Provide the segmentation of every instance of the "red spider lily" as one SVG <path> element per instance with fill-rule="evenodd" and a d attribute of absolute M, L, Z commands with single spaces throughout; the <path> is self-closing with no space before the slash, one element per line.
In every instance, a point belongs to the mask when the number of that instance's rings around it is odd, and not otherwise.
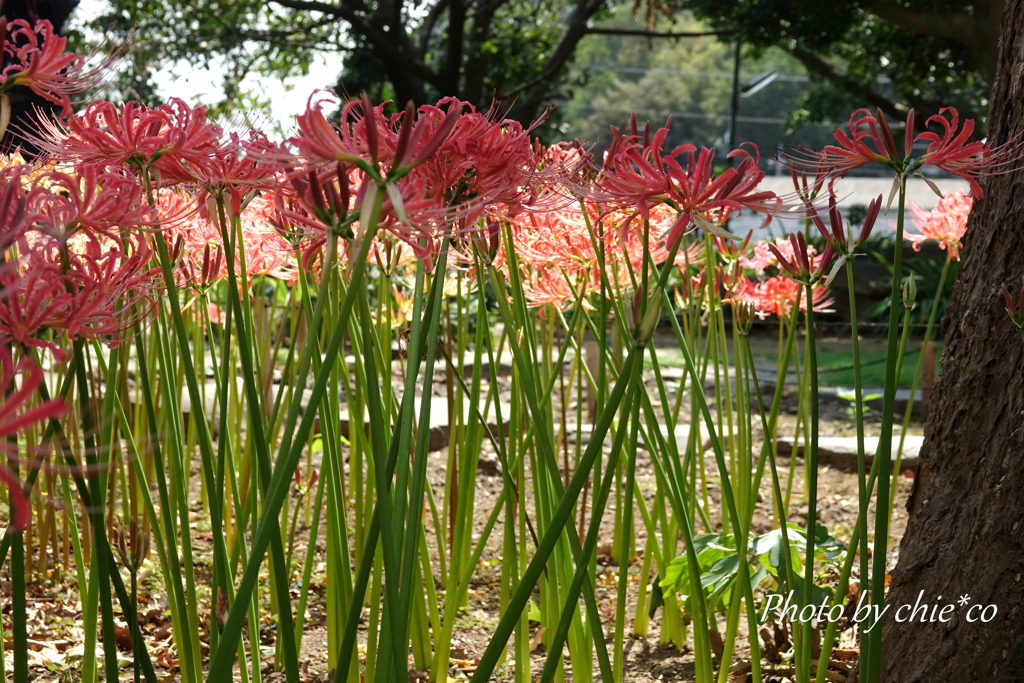
<path fill-rule="evenodd" d="M 959 189 L 941 197 L 934 210 L 926 211 L 914 205 L 910 205 L 910 211 L 920 234 L 905 233 L 904 238 L 912 240 L 915 251 L 919 250 L 922 243 L 929 240 L 936 240 L 941 248 L 947 250 L 951 258 L 959 259 L 960 242 L 966 231 L 968 219 L 974 199 Z"/>
<path fill-rule="evenodd" d="M 25 241 L 21 249 L 23 267 L 0 275 L 0 284 L 8 293 L 0 303 L 0 331 L 22 346 L 50 348 L 58 358 L 64 354 L 54 343 L 42 339 L 40 333 L 46 329 L 65 334 L 68 338 L 99 339 L 114 347 L 121 342 L 124 333 L 156 312 L 155 294 L 151 294 L 162 282 L 158 269 L 148 267 L 152 256 L 144 239 L 126 238 L 116 243 L 84 232 L 66 242 L 45 238 L 30 244 Z"/>
<path fill-rule="evenodd" d="M 790 278 L 782 275 L 755 282 L 745 278 L 740 280 L 732 297 L 733 302 L 749 301 L 753 303 L 757 317 L 764 319 L 772 315 L 782 319 L 788 318 L 794 311 L 796 301 L 799 297 L 801 311 L 806 311 L 807 302 L 806 297 L 801 292 L 801 284 Z M 826 287 L 819 286 L 812 288 L 813 310 L 817 312 L 830 312 L 833 301 Z"/>
<path fill-rule="evenodd" d="M 44 379 L 43 372 L 31 358 L 25 358 L 18 363 L 14 364 L 9 340 L 1 339 L 0 344 L 0 381 L 3 387 L 4 394 L 0 408 L 0 439 L 4 439 L 4 449 L 11 449 L 13 445 L 6 441 L 6 437 L 12 437 L 29 427 L 38 423 L 66 415 L 70 408 L 60 399 L 53 399 L 31 407 L 25 407 Z M 13 519 L 10 531 L 19 532 L 27 527 L 31 519 L 29 504 L 21 490 L 21 482 L 5 467 L 0 467 L 0 482 L 7 486 L 13 510 Z M 8 452 L 8 457 L 15 454 Z"/>
<path fill-rule="evenodd" d="M 250 131 L 245 136 L 233 131 L 225 143 L 216 149 L 201 164 L 191 164 L 190 169 L 201 189 L 198 199 L 201 206 L 208 194 L 226 193 L 230 200 L 231 215 L 240 215 L 245 196 L 251 198 L 257 191 L 276 191 L 282 186 L 284 179 L 281 160 L 285 155 L 281 146 L 270 142 L 262 132 Z"/>
<path fill-rule="evenodd" d="M 851 114 L 848 125 L 848 134 L 840 128 L 832 135 L 838 144 L 824 147 L 820 152 L 800 147 L 792 148 L 791 152 L 784 155 L 781 161 L 796 171 L 807 171 L 818 174 L 824 171 L 831 175 L 839 175 L 848 171 L 873 162 L 878 162 L 894 168 L 902 164 L 893 137 L 882 111 L 877 109 L 877 117 L 872 115 L 868 109 L 860 109 Z M 913 129 L 913 112 L 908 117 L 907 137 Z"/>
<path fill-rule="evenodd" d="M 1006 304 L 1006 310 L 1014 324 L 1024 330 L 1024 276 L 1021 277 L 1022 285 L 1019 297 L 1019 302 L 1015 302 L 1009 290 L 1005 284 L 1001 284 L 1002 293 Z"/>
<path fill-rule="evenodd" d="M 355 116 L 355 110 L 363 106 L 362 100 L 351 100 L 342 106 L 340 120 L 344 125 L 337 126 L 328 121 L 322 110 L 325 104 L 333 104 L 331 99 L 320 96 L 318 90 L 310 96 L 306 111 L 296 117 L 296 121 L 299 135 L 289 141 L 296 146 L 301 155 L 312 161 L 327 162 L 341 161 L 350 163 L 369 162 L 371 155 L 365 140 L 367 127 L 365 116 Z M 383 104 L 374 110 L 375 120 L 383 118 Z"/>
<path fill-rule="evenodd" d="M 955 108 L 947 107 L 927 120 L 926 125 L 937 124 L 942 130 L 942 135 L 931 131 L 919 134 L 915 140 L 929 143 L 925 153 L 920 159 L 922 164 L 935 166 L 968 180 L 972 196 L 979 199 L 983 197 L 983 191 L 977 181 L 978 177 L 1003 173 L 1014 170 L 1019 164 L 1022 152 L 1019 136 L 996 149 L 983 141 L 968 142 L 975 128 L 974 120 L 967 119 L 959 127 L 959 115 Z"/>
<path fill-rule="evenodd" d="M 277 210 L 274 197 L 260 195 L 251 200 L 240 213 L 242 240 L 240 247 L 236 246 L 234 267 L 235 273 L 246 279 L 259 275 L 266 275 L 290 282 L 295 281 L 296 265 L 293 246 L 279 233 Z M 221 231 L 214 217 L 217 209 L 194 212 L 187 220 L 180 220 L 168 228 L 167 238 L 181 241 L 180 272 L 182 279 L 178 286 L 191 285 L 205 287 L 227 277 L 227 264 L 222 256 L 225 252 Z M 176 205 L 180 202 L 187 202 L 188 198 L 173 195 L 161 202 L 173 212 L 181 211 Z"/>
<path fill-rule="evenodd" d="M 7 23 L 5 18 L 0 25 L 0 39 L 3 43 L 4 54 L 9 56 L 12 63 L 0 72 L 0 82 L 3 90 L 16 86 L 26 86 L 40 96 L 61 107 L 61 116 L 71 115 L 71 95 L 84 92 L 96 86 L 108 70 L 116 55 L 107 59 L 94 69 L 84 69 L 85 59 L 79 55 L 65 51 L 67 39 L 54 31 L 51 22 L 47 20 L 36 21 L 34 26 L 20 19 Z"/>
<path fill-rule="evenodd" d="M 803 284 L 812 284 L 821 278 L 823 273 L 827 268 L 836 250 L 830 242 L 827 246 L 816 265 L 812 261 L 813 253 L 806 241 L 802 232 L 788 235 L 792 246 L 792 254 L 787 258 L 775 244 L 768 244 L 768 248 L 774 254 L 781 270 L 785 272 L 786 276 Z"/>
<path fill-rule="evenodd" d="M 757 147 L 750 144 L 752 151 L 737 149 L 727 156 L 741 159 L 739 163 L 715 177 L 713 171 L 714 149 L 702 148 L 698 154 L 694 145 L 682 145 L 665 154 L 663 149 L 671 124 L 671 120 L 657 131 L 648 143 L 636 134 L 625 138 L 613 128 L 613 142 L 606 154 L 596 197 L 601 201 L 633 205 L 643 217 L 655 203 L 666 202 L 679 212 L 679 219 L 666 238 L 670 244 L 695 222 L 701 228 L 731 239 L 738 239 L 717 226 L 733 211 L 745 209 L 766 214 L 766 224 L 781 207 L 781 201 L 773 192 L 756 190 L 764 175 L 758 166 Z M 679 159 L 686 162 L 685 169 Z"/>
<path fill-rule="evenodd" d="M 416 150 L 410 134 L 409 148 L 421 162 L 413 173 L 424 178 L 424 189 L 429 196 L 442 198 L 450 204 L 454 202 L 463 206 L 463 220 L 471 224 L 483 211 L 484 205 L 503 204 L 511 215 L 518 213 L 533 197 L 532 188 L 554 179 L 537 172 L 546 150 L 534 148 L 529 135 L 541 123 L 540 119 L 527 128 L 515 121 L 500 118 L 496 108 L 481 114 L 470 105 L 453 98 L 444 98 L 435 106 L 425 106 L 418 109 L 419 119 L 431 121 L 433 130 L 442 130 L 449 120 L 443 109 L 462 112 L 451 125 L 451 133 L 438 144 L 436 152 L 426 156 L 426 150 Z"/>
<path fill-rule="evenodd" d="M 33 212 L 34 228 L 63 242 L 82 229 L 114 238 L 118 237 L 124 230 L 144 225 L 152 225 L 151 211 L 143 200 L 141 188 L 136 178 L 113 172 L 99 172 L 95 166 L 82 163 L 71 172 L 50 171 L 37 176 L 28 195 L 28 202 Z"/>
<path fill-rule="evenodd" d="M 117 166 L 126 165 L 151 167 L 159 173 L 161 187 L 196 179 L 189 165 L 202 166 L 218 151 L 222 130 L 206 121 L 206 107 L 191 108 L 183 100 L 172 98 L 167 103 L 152 109 L 132 100 L 119 106 L 104 101 L 92 103 L 83 113 L 69 120 L 66 130 L 53 123 L 35 143 L 64 160 L 103 166 Z"/>
<path fill-rule="evenodd" d="M 471 228 L 489 204 L 502 204 L 512 216 L 533 198 L 539 158 L 528 137 L 533 128 L 525 128 L 515 121 L 499 120 L 495 110 L 479 114 L 472 106 L 451 98 L 386 117 L 382 106 L 372 107 L 366 97 L 343 104 L 339 127 L 329 122 L 322 113 L 324 100 L 311 100 L 307 111 L 299 117 L 300 135 L 290 140 L 313 165 L 340 161 L 355 166 L 350 178 L 356 207 L 367 205 L 383 190 L 385 194 L 378 224 L 407 242 L 421 259 L 429 260 L 437 235 L 455 227 L 461 232 Z M 316 215 L 318 207 L 309 192 L 313 187 L 302 181 L 296 186 L 309 213 Z M 316 223 L 299 216 L 291 218 L 312 228 Z"/>

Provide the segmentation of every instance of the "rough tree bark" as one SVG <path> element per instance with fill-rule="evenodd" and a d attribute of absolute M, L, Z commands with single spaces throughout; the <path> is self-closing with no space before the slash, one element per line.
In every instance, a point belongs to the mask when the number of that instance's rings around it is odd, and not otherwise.
<path fill-rule="evenodd" d="M 1024 346 L 1002 303 L 1000 283 L 1007 283 L 1016 294 L 1024 268 L 1024 171 L 988 178 L 984 199 L 977 202 L 968 223 L 961 267 L 944 327 L 945 349 L 929 415 L 920 467 L 908 505 L 910 519 L 893 574 L 883 632 L 882 680 L 894 683 L 945 681 L 1024 682 Z M 1001 28 L 997 74 L 992 91 L 988 130 L 997 145 L 1019 136 L 1024 128 L 1024 0 L 1007 0 Z M 949 623 L 897 623 L 893 616 L 898 605 L 913 604 L 923 590 L 922 603 L 956 604 L 961 595 L 970 595 L 970 605 L 997 605 L 998 614 L 990 623 L 967 623 L 967 608 L 957 606 Z"/>

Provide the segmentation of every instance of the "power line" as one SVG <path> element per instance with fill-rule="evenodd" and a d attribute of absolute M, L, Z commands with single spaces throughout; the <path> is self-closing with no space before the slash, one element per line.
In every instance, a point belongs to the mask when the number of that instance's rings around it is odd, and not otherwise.
<path fill-rule="evenodd" d="M 653 116 L 664 117 L 670 116 L 681 119 L 692 119 L 726 121 L 729 117 L 728 113 L 720 114 L 715 114 L 703 112 L 677 112 L 642 108 L 608 107 L 598 106 L 591 104 L 581 104 L 580 107 L 594 111 L 620 113 L 642 113 Z M 738 115 L 737 120 L 741 122 L 780 125 L 785 123 L 785 119 L 774 117 L 763 117 Z M 835 124 L 823 123 L 809 124 L 831 127 Z"/>
<path fill-rule="evenodd" d="M 732 80 L 732 74 L 727 72 L 703 71 L 687 71 L 642 67 L 622 67 L 598 65 L 576 65 L 576 68 L 589 71 L 634 74 L 646 74 L 701 77 Z M 809 76 L 803 75 L 778 75 L 775 80 L 794 82 L 810 82 Z M 889 83 L 890 79 L 885 76 L 878 76 L 877 83 Z"/>

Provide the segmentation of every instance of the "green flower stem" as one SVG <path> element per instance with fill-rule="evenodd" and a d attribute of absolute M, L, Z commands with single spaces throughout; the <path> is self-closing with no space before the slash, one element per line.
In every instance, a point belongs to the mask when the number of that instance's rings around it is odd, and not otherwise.
<path fill-rule="evenodd" d="M 523 342 L 531 352 L 525 353 L 512 334 L 508 340 L 516 365 L 519 369 L 529 410 L 534 419 L 536 443 L 544 464 L 548 469 L 552 496 L 564 498 L 565 488 L 559 476 L 557 463 L 551 440 L 550 422 L 539 398 L 537 386 L 546 386 L 544 408 L 548 406 L 554 384 L 554 378 L 547 383 L 534 375 L 535 364 L 528 362 L 528 358 L 536 358 L 531 332 L 533 326 L 520 324 L 518 329 L 523 331 Z M 514 249 L 509 249 L 506 254 L 509 261 L 509 282 L 513 295 L 513 302 L 519 309 L 515 316 L 505 295 L 498 296 L 499 309 L 507 326 L 528 319 L 524 309 L 525 299 L 519 278 L 518 263 Z M 597 655 L 603 679 L 613 680 L 610 662 L 594 594 L 593 581 L 586 580 L 583 587 L 588 619 L 595 631 L 595 641 Z M 575 524 L 570 523 L 566 528 L 571 553 L 575 561 L 585 563 L 590 560 L 579 556 L 581 546 Z M 492 264 L 488 269 L 494 291 L 505 293 L 507 289 L 504 279 Z M 506 227 L 506 244 L 512 244 L 511 234 Z M 667 268 L 662 277 L 667 280 Z M 574 503 L 580 492 L 574 494 Z"/>
<path fill-rule="evenodd" d="M 901 297 L 902 248 L 904 236 L 904 217 L 906 193 L 906 177 L 900 177 L 894 255 L 892 273 L 891 297 L 882 419 L 878 448 L 875 458 L 880 461 L 876 507 L 880 513 L 876 515 L 871 582 L 871 604 L 880 610 L 884 602 L 888 528 L 888 515 L 881 513 L 881 504 L 888 501 L 891 483 L 891 455 L 895 397 L 898 381 L 896 366 L 898 359 L 899 325 L 899 304 Z M 877 683 L 880 675 L 880 651 L 882 627 L 872 629 L 867 638 L 869 648 L 866 658 L 862 658 L 861 679 L 866 683 Z"/>
<path fill-rule="evenodd" d="M 807 429 L 809 437 L 805 449 L 805 478 L 808 497 L 806 567 L 803 579 L 803 597 L 802 606 L 811 605 L 814 585 L 815 546 L 817 523 L 817 507 L 819 403 L 818 370 L 816 356 L 816 344 L 813 311 L 813 286 L 807 285 L 804 289 L 806 298 L 805 325 L 807 340 L 807 361 L 805 365 L 805 373 L 809 379 L 809 404 Z M 809 619 L 803 623 L 803 661 L 799 663 L 801 676 L 810 677 L 811 655 L 812 625 Z"/>
<path fill-rule="evenodd" d="M 602 452 L 604 438 L 608 431 L 629 384 L 633 365 L 641 354 L 643 347 L 633 344 L 624 362 L 622 370 L 594 428 L 590 442 L 584 452 L 569 484 L 561 498 L 549 524 L 510 601 L 507 609 L 500 621 L 471 679 L 472 683 L 483 683 L 489 679 L 508 638 L 515 627 L 556 544 L 572 518 L 576 500 L 598 456 Z"/>
<path fill-rule="evenodd" d="M 79 338 L 72 343 L 76 360 L 76 381 L 79 397 L 79 408 L 89 476 L 89 489 L 93 504 L 88 508 L 92 531 L 94 577 L 99 587 L 99 603 L 101 614 L 101 622 L 104 635 L 103 642 L 105 671 L 107 683 L 114 683 L 119 680 L 116 643 L 113 637 L 114 631 L 113 607 L 110 592 L 110 570 L 116 566 L 110 555 L 104 520 L 103 493 L 106 489 L 102 484 L 94 429 L 95 425 L 92 409 L 92 401 L 89 388 L 84 351 L 84 342 Z"/>
<path fill-rule="evenodd" d="M 642 374 L 642 349 L 633 365 L 631 382 L 622 403 L 631 410 L 632 418 L 629 422 L 621 420 L 617 429 L 603 479 L 595 501 L 595 511 L 604 509 L 615 478 L 617 465 L 628 430 L 631 434 L 632 446 L 629 457 L 635 461 L 637 429 L 640 403 L 634 400 Z M 551 683 L 560 663 L 562 650 L 574 614 L 578 609 L 578 599 L 583 583 L 590 571 L 589 565 L 581 562 L 577 566 L 571 583 L 566 593 L 565 601 L 541 678 L 542 683 Z M 589 557 L 596 548 L 600 529 L 601 515 L 595 514 L 592 518 L 581 552 L 581 557 Z M 617 618 L 621 622 L 625 604 L 620 600 L 617 606 Z M 635 483 L 630 469 L 628 485 Z M 627 536 L 620 540 L 624 547 L 629 541 Z M 632 525 L 624 526 L 624 533 L 628 534 Z M 616 671 L 616 681 L 621 680 L 621 671 Z M 628 558 L 622 558 L 623 565 L 628 567 Z M 627 510 L 632 508 L 627 503 Z"/>
<path fill-rule="evenodd" d="M 890 528 L 892 524 L 892 512 L 895 502 L 896 480 L 900 472 L 905 441 L 913 411 L 917 391 L 923 375 L 925 351 L 931 340 L 938 309 L 952 261 L 952 254 L 948 254 L 941 272 L 937 291 L 930 310 L 928 319 L 915 373 L 910 388 L 910 392 L 901 427 L 900 438 L 896 459 L 892 474 L 893 479 L 888 508 L 890 517 L 889 522 Z"/>
<path fill-rule="evenodd" d="M 287 495 L 293 472 L 301 457 L 306 435 L 312 427 L 317 411 L 308 409 L 304 414 L 297 430 L 282 442 L 279 453 L 264 500 L 264 509 L 253 537 L 249 560 L 243 572 L 235 602 L 230 608 L 227 621 L 222 631 L 223 636 L 221 646 L 210 662 L 207 681 L 213 683 L 229 679 L 237 644 L 241 636 L 242 624 L 258 578 L 259 569 L 277 523 L 277 515 Z M 385 193 L 379 192 L 365 224 L 366 233 L 352 262 L 353 268 L 352 278 L 338 317 L 338 323 L 332 332 L 324 354 L 324 364 L 314 381 L 310 405 L 317 405 L 324 395 L 332 366 L 340 350 L 349 318 L 366 271 L 365 265 Z M 297 413 L 303 392 L 296 392 L 289 413 Z M 303 353 L 306 369 L 313 345 L 308 343 Z M 300 362 L 300 373 L 304 366 Z M 315 327 L 309 333 L 315 333 Z"/>
<path fill-rule="evenodd" d="M 363 601 L 374 565 L 382 523 L 381 517 L 384 506 L 379 503 L 374 506 L 366 532 L 364 545 L 353 587 L 338 657 L 334 672 L 345 671 L 353 660 L 359 621 L 362 611 Z M 425 335 L 419 334 L 420 318 L 414 314 L 413 327 L 408 356 L 412 373 L 417 375 L 420 360 L 424 353 L 426 345 Z M 411 430 L 415 392 L 405 391 L 395 421 L 397 435 Z M 392 436 L 383 464 L 377 460 L 375 468 L 383 466 L 384 480 L 392 481 L 403 439 Z M 433 288 L 443 287 L 443 279 L 435 278 L 426 297 L 426 307 L 422 313 L 424 321 L 433 316 L 437 298 Z M 390 489 L 386 488 L 378 492 L 378 500 Z M 421 313 L 417 304 L 415 313 Z M 420 279 L 416 287 L 423 285 Z"/>
<path fill-rule="evenodd" d="M 228 273 L 228 295 L 230 304 L 234 311 L 235 330 L 239 338 L 238 346 L 249 415 L 249 427 L 252 433 L 250 442 L 255 449 L 259 471 L 259 484 L 265 497 L 271 473 L 270 448 L 266 433 L 266 413 L 262 408 L 262 390 L 258 385 L 259 375 L 252 356 L 251 319 L 245 315 L 239 295 L 239 285 L 235 271 L 235 239 L 229 239 L 228 230 L 229 222 L 225 214 L 223 197 L 218 197 L 217 202 L 222 238 L 227 246 L 225 256 Z M 291 572 L 285 558 L 279 518 L 275 514 L 271 528 L 270 551 L 273 570 L 272 574 L 277 600 L 278 633 L 283 650 L 287 683 L 299 683 L 299 670 L 298 653 L 293 623 L 289 585 Z M 213 527 L 216 535 L 224 527 L 218 516 Z M 224 505 L 219 498 L 211 496 L 211 508 Z M 233 217 L 231 222 L 237 222 L 235 236 L 242 229 L 237 217 Z M 216 486 L 217 479 L 215 474 L 211 485 Z M 240 255 L 244 250 L 240 247 Z"/>
<path fill-rule="evenodd" d="M 840 570 L 840 576 L 833 595 L 830 609 L 844 603 L 849 585 L 849 580 L 855 560 L 858 555 L 855 549 L 868 528 L 859 512 L 858 517 L 851 536 L 848 551 L 843 565 Z M 831 655 L 838 636 L 838 622 L 829 620 L 822 642 L 816 675 L 815 683 L 826 683 L 828 668 L 831 661 Z M 877 458 L 872 464 L 866 487 L 869 493 L 873 490 L 878 470 Z"/>
<path fill-rule="evenodd" d="M 785 357 L 780 364 L 778 378 L 770 416 L 766 418 L 758 380 L 756 375 L 754 359 L 747 335 L 741 335 L 744 355 L 751 370 L 764 436 L 761 457 L 762 461 L 767 459 L 770 467 L 777 518 L 784 548 L 791 548 L 788 532 L 788 511 L 783 506 L 783 499 L 776 461 L 777 455 L 773 436 L 782 392 L 782 388 L 790 356 L 795 345 L 795 330 L 791 330 L 786 346 Z M 795 573 L 790 552 L 782 553 L 787 592 L 796 589 Z"/>

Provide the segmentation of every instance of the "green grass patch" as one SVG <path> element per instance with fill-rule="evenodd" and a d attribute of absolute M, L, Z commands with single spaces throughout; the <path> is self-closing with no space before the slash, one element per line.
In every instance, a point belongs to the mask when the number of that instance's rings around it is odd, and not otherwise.
<path fill-rule="evenodd" d="M 818 351 L 819 381 L 822 386 L 854 386 L 852 345 L 848 342 L 825 342 L 820 345 Z M 884 386 L 886 353 L 884 348 L 871 348 L 880 344 L 863 344 L 860 352 L 862 381 L 864 386 Z M 899 380 L 900 387 L 910 387 L 914 377 L 921 347 L 920 343 L 910 342 L 908 352 L 904 360 Z M 776 347 L 772 344 L 759 344 L 753 349 L 756 365 L 761 368 L 775 367 L 777 363 Z M 682 353 L 675 347 L 657 348 L 658 363 L 663 367 L 680 367 L 684 365 Z M 943 345 L 936 343 L 936 369 L 940 361 Z M 652 369 L 652 360 L 645 355 L 645 369 Z M 804 355 L 801 349 L 800 356 L 803 364 Z"/>

